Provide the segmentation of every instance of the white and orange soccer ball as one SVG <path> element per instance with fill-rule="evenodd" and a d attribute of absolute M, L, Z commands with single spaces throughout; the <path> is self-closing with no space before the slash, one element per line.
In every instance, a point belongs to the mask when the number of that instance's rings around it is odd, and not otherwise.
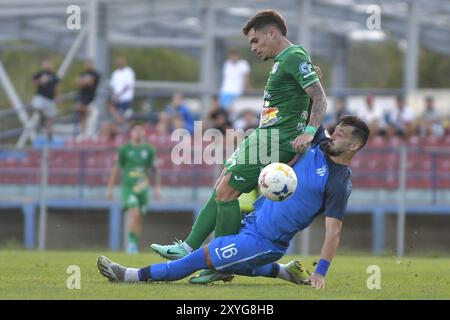
<path fill-rule="evenodd" d="M 297 187 L 297 177 L 293 169 L 289 165 L 282 163 L 273 163 L 266 166 L 260 173 L 258 181 L 261 193 L 268 198 L 274 201 L 280 201 L 284 200 L 290 196 L 294 193 Z"/>

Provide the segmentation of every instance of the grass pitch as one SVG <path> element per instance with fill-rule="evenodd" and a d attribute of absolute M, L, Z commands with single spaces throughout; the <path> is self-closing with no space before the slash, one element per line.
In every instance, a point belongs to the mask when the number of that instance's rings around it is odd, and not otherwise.
<path fill-rule="evenodd" d="M 103 254 L 115 261 L 126 266 L 139 267 L 164 261 L 153 253 L 142 253 L 133 257 L 122 253 L 94 252 L 45 252 L 10 250 L 0 250 L 0 299 L 169 299 L 173 300 L 242 299 L 289 299 L 450 299 L 450 258 L 421 258 L 407 257 L 399 261 L 394 257 L 350 256 L 337 256 L 333 262 L 328 275 L 325 290 L 317 290 L 310 287 L 298 286 L 279 279 L 237 276 L 232 283 L 216 283 L 212 285 L 190 285 L 187 278 L 175 282 L 159 283 L 119 284 L 110 283 L 98 273 L 96 266 L 97 255 Z M 66 283 L 69 276 L 66 269 L 71 265 L 78 265 L 81 271 L 81 289 L 67 289 Z M 368 290 L 367 281 L 372 274 L 366 272 L 369 265 L 378 265 L 381 271 L 381 289 Z M 308 269 L 313 269 L 312 264 L 317 257 L 296 257 L 304 262 Z M 294 257 L 286 255 L 281 262 L 289 262 Z"/>

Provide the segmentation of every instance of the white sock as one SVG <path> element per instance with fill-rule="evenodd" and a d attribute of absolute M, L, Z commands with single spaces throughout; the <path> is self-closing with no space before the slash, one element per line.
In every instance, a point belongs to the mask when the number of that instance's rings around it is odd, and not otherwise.
<path fill-rule="evenodd" d="M 286 269 L 286 266 L 283 264 L 278 263 L 279 267 L 279 272 L 277 276 L 277 278 L 279 278 L 287 281 L 291 281 L 291 278 L 289 274 Z"/>
<path fill-rule="evenodd" d="M 182 243 L 183 248 L 187 250 L 187 251 L 191 253 L 192 252 L 194 251 L 192 247 L 191 247 L 185 242 Z"/>
<path fill-rule="evenodd" d="M 124 278 L 124 282 L 139 282 L 139 278 L 138 273 L 139 269 L 129 268 L 128 267 L 125 271 Z"/>

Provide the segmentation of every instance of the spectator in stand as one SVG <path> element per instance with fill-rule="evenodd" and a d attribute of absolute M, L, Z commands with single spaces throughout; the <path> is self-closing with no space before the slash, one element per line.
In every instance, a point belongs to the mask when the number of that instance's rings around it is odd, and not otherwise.
<path fill-rule="evenodd" d="M 344 96 L 340 96 L 336 98 L 336 103 L 335 101 L 334 109 L 330 114 L 329 118 L 325 126 L 326 126 L 327 130 L 331 132 L 334 128 L 339 123 L 339 119 L 343 116 L 347 115 L 351 115 L 351 112 L 348 111 L 346 105 L 346 99 Z"/>
<path fill-rule="evenodd" d="M 203 127 L 204 129 L 213 128 L 214 126 L 214 121 L 213 117 L 215 114 L 224 109 L 221 109 L 218 95 L 213 95 L 211 101 L 211 105 L 208 111 L 204 114 L 203 123 Z"/>
<path fill-rule="evenodd" d="M 78 94 L 76 98 L 76 111 L 79 117 L 80 129 L 81 136 L 85 136 L 86 122 L 87 117 L 90 108 L 90 104 L 94 101 L 96 94 L 97 87 L 100 79 L 100 75 L 94 68 L 92 60 L 88 59 L 84 61 L 84 69 L 82 73 L 77 77 L 76 81 L 79 88 Z"/>
<path fill-rule="evenodd" d="M 222 111 L 219 111 L 213 115 L 214 125 L 213 127 L 217 129 L 224 135 L 226 134 L 226 130 L 231 128 L 231 123 L 229 120 L 229 118 L 227 112 L 224 110 L 220 110 Z"/>
<path fill-rule="evenodd" d="M 425 99 L 425 109 L 422 114 L 420 118 L 419 123 L 420 133 L 422 137 L 435 136 L 442 137 L 444 134 L 444 127 L 442 121 L 442 115 L 435 109 L 434 100 L 433 96 L 426 96 Z"/>
<path fill-rule="evenodd" d="M 252 129 L 254 129 L 258 127 L 258 119 L 256 115 L 252 110 L 248 109 L 245 109 L 241 114 L 239 118 L 233 123 L 233 127 L 236 129 L 242 129 L 245 131 Z"/>
<path fill-rule="evenodd" d="M 415 128 L 414 124 L 415 120 L 414 115 L 410 108 L 405 104 L 405 99 L 401 96 L 396 96 L 396 107 L 388 116 L 388 135 L 391 137 L 395 135 L 407 138 L 414 134 L 414 130 Z"/>
<path fill-rule="evenodd" d="M 158 121 L 156 125 L 156 129 L 158 136 L 160 139 L 160 141 L 164 141 L 170 137 L 170 134 L 172 130 L 171 118 L 170 117 L 166 112 L 163 111 L 159 113 L 158 117 Z"/>
<path fill-rule="evenodd" d="M 48 139 L 52 141 L 52 134 L 53 120 L 57 113 L 57 105 L 59 104 L 60 84 L 59 86 L 60 80 L 54 72 L 54 67 L 53 62 L 49 59 L 42 60 L 41 70 L 33 75 L 33 84 L 36 89 L 36 94 L 33 98 L 31 103 L 32 107 L 40 116 L 41 123 L 46 125 L 47 135 Z"/>
<path fill-rule="evenodd" d="M 112 98 L 108 106 L 109 111 L 117 123 L 121 124 L 130 119 L 133 113 L 132 105 L 134 97 L 135 78 L 135 74 L 132 68 L 128 66 L 127 58 L 123 56 L 119 56 L 116 60 L 117 69 L 112 74 L 110 82 L 110 86 L 112 89 Z"/>
<path fill-rule="evenodd" d="M 443 128 L 444 132 L 444 136 L 445 135 L 450 137 L 450 116 L 447 115 L 443 120 L 442 123 Z"/>
<path fill-rule="evenodd" d="M 367 123 L 370 130 L 371 136 L 378 134 L 384 133 L 385 127 L 383 112 L 380 108 L 376 108 L 374 102 L 374 97 L 370 95 L 366 97 L 366 104 L 365 108 L 361 108 L 358 115 L 363 121 Z"/>
<path fill-rule="evenodd" d="M 184 97 L 180 92 L 173 93 L 171 104 L 167 105 L 164 111 L 172 117 L 173 120 L 177 116 L 181 116 L 184 120 L 184 128 L 188 130 L 192 135 L 194 131 L 194 118 L 189 108 L 183 101 Z"/>
<path fill-rule="evenodd" d="M 102 124 L 100 131 L 100 138 L 99 140 L 106 144 L 114 144 L 115 141 L 117 137 L 120 133 L 120 131 L 114 123 L 107 121 Z"/>
<path fill-rule="evenodd" d="M 220 130 L 222 134 L 226 134 L 226 129 L 231 128 L 231 124 L 229 118 L 228 112 L 220 107 L 219 98 L 216 94 L 212 98 L 212 104 L 205 117 L 203 126 L 204 130 L 208 129 L 213 128 Z"/>
<path fill-rule="evenodd" d="M 182 129 L 186 129 L 186 126 L 184 118 L 179 114 L 175 114 L 172 118 L 172 126 L 173 130 Z"/>
<path fill-rule="evenodd" d="M 220 91 L 220 106 L 225 109 L 229 109 L 233 104 L 237 98 L 241 96 L 244 92 L 244 91 L 250 87 L 249 77 L 250 73 L 250 67 L 247 61 L 243 59 L 240 59 L 240 53 L 236 50 L 230 50 L 228 54 L 228 58 L 225 62 L 223 66 L 222 84 Z"/>

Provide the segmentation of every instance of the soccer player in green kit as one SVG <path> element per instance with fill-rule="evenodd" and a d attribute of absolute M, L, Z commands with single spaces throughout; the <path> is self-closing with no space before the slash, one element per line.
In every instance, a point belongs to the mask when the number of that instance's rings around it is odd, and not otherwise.
<path fill-rule="evenodd" d="M 246 138 L 226 162 L 224 170 L 218 179 L 210 198 L 199 214 L 186 241 L 164 246 L 152 243 L 151 248 L 163 257 L 174 260 L 185 256 L 193 250 L 198 249 L 211 232 L 215 231 L 216 237 L 238 233 L 241 225 L 241 214 L 237 198 L 240 194 L 249 192 L 256 188 L 260 171 L 267 163 L 263 163 L 257 150 L 262 148 L 269 151 L 270 162 L 293 163 L 296 156 L 303 153 L 310 145 L 322 121 L 327 105 L 327 100 L 316 71 L 312 64 L 309 56 L 303 47 L 291 43 L 287 38 L 287 28 L 285 20 L 277 11 L 265 10 L 258 13 L 248 21 L 241 31 L 249 40 L 252 50 L 263 62 L 272 58 L 275 62 L 270 72 L 264 91 L 264 103 L 258 128 Z M 197 278 L 197 283 L 205 283 L 215 281 L 223 275 L 208 270 Z"/>
<path fill-rule="evenodd" d="M 138 253 L 138 238 L 141 233 L 141 216 L 147 213 L 149 182 L 148 172 L 150 168 L 155 179 L 155 185 L 154 194 L 155 198 L 160 198 L 160 178 L 155 165 L 156 152 L 154 148 L 148 144 L 144 143 L 145 133 L 145 129 L 142 124 L 134 123 L 130 129 L 130 142 L 120 147 L 117 153 L 117 161 L 112 171 L 107 190 L 107 198 L 113 199 L 113 188 L 120 169 L 123 169 L 122 188 L 122 200 L 124 209 L 128 212 L 128 242 L 127 251 L 130 255 Z"/>

